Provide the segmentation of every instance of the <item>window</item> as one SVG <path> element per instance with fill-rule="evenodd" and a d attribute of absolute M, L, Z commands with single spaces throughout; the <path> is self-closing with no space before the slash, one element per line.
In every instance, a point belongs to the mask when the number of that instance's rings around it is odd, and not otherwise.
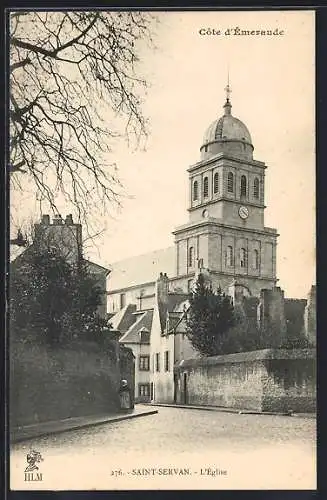
<path fill-rule="evenodd" d="M 226 258 L 227 256 L 227 266 L 233 266 L 233 248 L 232 246 L 228 246 L 227 249 Z"/>
<path fill-rule="evenodd" d="M 192 290 L 193 283 L 193 279 L 189 279 L 191 280 L 188 280 L 187 287 L 188 292 L 191 292 Z"/>
<path fill-rule="evenodd" d="M 166 373 L 168 370 L 169 372 L 170 366 L 170 353 L 169 351 L 165 351 L 164 356 L 164 363 Z"/>
<path fill-rule="evenodd" d="M 189 250 L 189 254 L 188 265 L 189 267 L 193 267 L 194 265 L 194 247 L 190 247 Z"/>
<path fill-rule="evenodd" d="M 259 269 L 259 254 L 258 250 L 255 249 L 253 255 L 253 266 L 255 270 Z"/>
<path fill-rule="evenodd" d="M 159 372 L 160 370 L 160 353 L 156 353 L 156 371 Z"/>
<path fill-rule="evenodd" d="M 142 328 L 139 332 L 140 342 L 142 344 L 149 344 L 150 340 L 150 332 L 146 328 Z"/>
<path fill-rule="evenodd" d="M 214 194 L 217 194 L 219 190 L 219 175 L 217 171 L 214 175 Z"/>
<path fill-rule="evenodd" d="M 194 201 L 198 200 L 198 182 L 196 181 L 194 181 L 193 188 L 193 199 Z"/>
<path fill-rule="evenodd" d="M 247 179 L 245 175 L 242 175 L 241 178 L 240 193 L 241 197 L 246 197 L 247 191 Z"/>
<path fill-rule="evenodd" d="M 139 367 L 140 371 L 149 371 L 150 367 L 150 359 L 149 355 L 140 355 L 139 360 Z"/>
<path fill-rule="evenodd" d="M 227 191 L 231 193 L 235 192 L 234 191 L 234 176 L 232 172 L 230 172 L 228 173 L 227 182 Z"/>
<path fill-rule="evenodd" d="M 150 384 L 139 384 L 139 396 L 142 397 L 149 397 L 150 395 Z"/>
<path fill-rule="evenodd" d="M 240 265 L 242 268 L 246 268 L 247 266 L 247 253 L 245 249 L 243 248 L 241 248 L 240 251 Z"/>
<path fill-rule="evenodd" d="M 121 293 L 120 296 L 120 309 L 124 308 L 126 304 L 126 297 L 125 293 Z"/>
<path fill-rule="evenodd" d="M 203 189 L 203 194 L 204 198 L 208 197 L 209 192 L 209 188 L 208 177 L 206 177 L 204 178 Z"/>
<path fill-rule="evenodd" d="M 259 199 L 259 179 L 257 178 L 254 179 L 253 190 L 253 194 L 254 198 Z"/>

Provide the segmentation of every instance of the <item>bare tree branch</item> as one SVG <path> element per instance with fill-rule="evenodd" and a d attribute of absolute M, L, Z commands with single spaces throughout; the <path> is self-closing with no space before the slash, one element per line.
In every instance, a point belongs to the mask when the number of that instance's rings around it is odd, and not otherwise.
<path fill-rule="evenodd" d="M 109 157 L 113 148 L 113 140 L 123 136 L 129 141 L 132 137 L 138 145 L 147 135 L 147 123 L 142 113 L 143 98 L 147 84 L 140 74 L 140 44 L 151 40 L 153 15 L 143 12 L 84 12 L 39 12 L 15 12 L 11 14 L 10 63 L 10 164 L 9 171 L 15 187 L 15 177 L 24 171 L 34 184 L 37 197 L 41 202 L 46 201 L 56 212 L 56 196 L 59 191 L 72 206 L 83 222 L 88 222 L 92 208 L 107 210 L 113 205 L 119 205 L 122 187 L 117 176 L 117 166 Z"/>

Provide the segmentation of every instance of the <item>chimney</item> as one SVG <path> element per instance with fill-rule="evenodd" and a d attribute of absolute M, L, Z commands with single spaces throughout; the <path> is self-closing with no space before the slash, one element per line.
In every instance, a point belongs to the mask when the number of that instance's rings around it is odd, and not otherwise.
<path fill-rule="evenodd" d="M 161 271 L 156 284 L 156 290 L 158 298 L 161 301 L 166 302 L 168 298 L 168 288 L 169 280 L 167 274 L 163 273 Z"/>
<path fill-rule="evenodd" d="M 46 214 L 44 215 L 42 215 L 41 223 L 44 225 L 50 225 L 50 216 Z"/>
<path fill-rule="evenodd" d="M 73 221 L 72 214 L 70 214 L 66 216 L 65 223 L 67 225 L 73 225 Z"/>
<path fill-rule="evenodd" d="M 56 225 L 60 225 L 64 222 L 63 221 L 60 214 L 57 215 L 57 216 L 53 218 L 53 224 Z"/>

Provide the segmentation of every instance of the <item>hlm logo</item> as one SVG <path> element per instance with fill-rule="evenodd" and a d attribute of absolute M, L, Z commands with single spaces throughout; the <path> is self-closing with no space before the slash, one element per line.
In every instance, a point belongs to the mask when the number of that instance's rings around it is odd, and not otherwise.
<path fill-rule="evenodd" d="M 38 472 L 39 468 L 37 464 L 38 463 L 39 463 L 44 460 L 43 459 L 41 453 L 37 451 L 33 450 L 32 450 L 26 455 L 26 460 L 28 464 L 24 472 L 25 476 L 24 480 L 29 482 L 36 481 L 42 481 L 42 473 Z"/>

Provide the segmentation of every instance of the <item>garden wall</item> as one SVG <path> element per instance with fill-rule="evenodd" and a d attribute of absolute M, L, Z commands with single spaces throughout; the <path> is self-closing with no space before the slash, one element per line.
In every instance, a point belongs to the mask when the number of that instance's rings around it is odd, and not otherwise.
<path fill-rule="evenodd" d="M 311 349 L 284 350 L 279 349 L 265 349 L 265 350 L 186 360 L 175 365 L 176 403 L 199 405 L 208 405 L 262 411 L 283 412 L 287 411 L 302 412 L 314 412 L 316 407 L 316 359 L 315 350 Z"/>
<path fill-rule="evenodd" d="M 62 419 L 70 417 L 92 415 L 118 411 L 118 397 L 117 392 L 120 375 L 118 362 L 104 347 L 92 342 L 79 343 L 69 346 L 58 348 L 14 341 L 10 346 L 10 421 L 11 429 L 34 423 Z"/>

